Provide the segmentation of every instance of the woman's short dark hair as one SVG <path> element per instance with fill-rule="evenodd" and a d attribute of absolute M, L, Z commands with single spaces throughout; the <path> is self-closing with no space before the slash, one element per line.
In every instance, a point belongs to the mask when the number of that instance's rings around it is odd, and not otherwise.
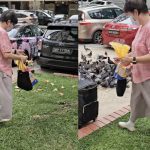
<path fill-rule="evenodd" d="M 0 19 L 1 22 L 6 22 L 10 20 L 10 22 L 14 24 L 14 25 L 18 23 L 18 20 L 16 15 L 14 11 L 12 10 L 8 10 L 4 12 L 3 12 Z"/>
<path fill-rule="evenodd" d="M 139 14 L 142 13 L 147 13 L 148 12 L 148 8 L 146 2 L 146 0 L 126 0 L 124 8 L 124 10 L 126 13 L 129 12 L 134 12 L 135 8 L 137 10 Z"/>

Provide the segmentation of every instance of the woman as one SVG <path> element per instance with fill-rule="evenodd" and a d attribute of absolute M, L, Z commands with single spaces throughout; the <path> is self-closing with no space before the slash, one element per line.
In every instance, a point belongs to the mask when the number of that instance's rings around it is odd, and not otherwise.
<path fill-rule="evenodd" d="M 132 52 L 125 58 L 121 60 L 122 64 L 124 65 L 128 65 L 132 63 L 132 81 L 133 81 L 132 85 L 131 102 L 130 100 L 131 111 L 130 118 L 128 122 L 119 122 L 119 126 L 127 129 L 130 131 L 134 131 L 135 129 L 135 123 L 138 118 L 149 117 L 150 115 L 150 18 L 147 5 L 145 0 L 127 0 L 124 8 L 125 12 L 140 24 L 139 30 L 138 31 L 132 44 Z"/>
<path fill-rule="evenodd" d="M 13 54 L 11 43 L 8 36 L 7 31 L 10 31 L 17 22 L 17 18 L 15 13 L 11 10 L 7 10 L 9 11 L 5 11 L 1 16 L 0 29 L 0 122 L 5 122 L 11 120 L 12 116 L 12 59 L 17 60 L 27 61 L 27 56 L 15 54 Z"/>

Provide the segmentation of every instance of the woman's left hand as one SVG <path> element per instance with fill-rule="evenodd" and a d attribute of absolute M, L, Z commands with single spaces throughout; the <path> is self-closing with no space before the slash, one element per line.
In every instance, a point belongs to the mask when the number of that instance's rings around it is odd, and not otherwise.
<path fill-rule="evenodd" d="M 121 58 L 121 63 L 123 66 L 127 66 L 131 64 L 132 62 L 132 57 L 126 57 L 122 59 Z"/>

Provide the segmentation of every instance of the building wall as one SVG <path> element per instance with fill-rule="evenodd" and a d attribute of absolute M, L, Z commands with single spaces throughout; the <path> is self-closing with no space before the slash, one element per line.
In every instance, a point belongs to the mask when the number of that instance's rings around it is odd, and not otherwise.
<path fill-rule="evenodd" d="M 125 1 L 126 0 L 108 0 L 114 3 L 122 8 L 124 7 Z M 147 4 L 149 9 L 150 9 L 150 0 L 147 0 Z"/>
<path fill-rule="evenodd" d="M 45 4 L 44 1 L 38 1 L 34 0 L 36 1 L 20 2 L 21 1 L 16 2 L 12 1 L 14 2 L 0 2 L 0 5 L 3 6 L 9 7 L 11 9 L 24 9 L 25 11 L 25 9 L 29 10 L 27 9 L 33 10 L 44 9 L 53 11 L 55 14 L 56 5 L 60 5 L 63 4 L 61 5 L 65 4 L 68 5 L 68 11 L 66 11 L 68 16 L 70 16 L 74 14 L 77 14 L 78 7 L 78 3 L 77 0 L 76 1 L 76 2 L 75 4 L 75 0 L 61 0 L 63 1 L 57 0 L 59 1 L 55 0 L 54 1 L 50 0 L 52 1 L 45 0 Z M 63 13 L 63 8 L 61 8 L 62 10 Z"/>

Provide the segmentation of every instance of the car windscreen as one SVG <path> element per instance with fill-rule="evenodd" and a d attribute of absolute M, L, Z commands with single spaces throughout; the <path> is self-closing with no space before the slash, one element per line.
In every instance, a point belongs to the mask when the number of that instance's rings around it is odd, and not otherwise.
<path fill-rule="evenodd" d="M 51 41 L 57 42 L 72 43 L 77 43 L 78 41 L 78 29 L 77 27 L 73 27 L 69 29 L 54 30 L 56 29 L 52 30 L 47 30 L 44 36 L 44 38 L 45 38 Z"/>
<path fill-rule="evenodd" d="M 8 36 L 11 38 L 14 38 L 16 35 L 19 29 L 17 28 L 16 28 L 12 29 L 12 30 L 8 32 Z"/>
<path fill-rule="evenodd" d="M 119 16 L 112 21 L 112 22 L 117 23 L 119 23 L 131 25 L 137 25 L 139 24 L 135 21 L 129 16 L 125 14 L 123 14 Z"/>

